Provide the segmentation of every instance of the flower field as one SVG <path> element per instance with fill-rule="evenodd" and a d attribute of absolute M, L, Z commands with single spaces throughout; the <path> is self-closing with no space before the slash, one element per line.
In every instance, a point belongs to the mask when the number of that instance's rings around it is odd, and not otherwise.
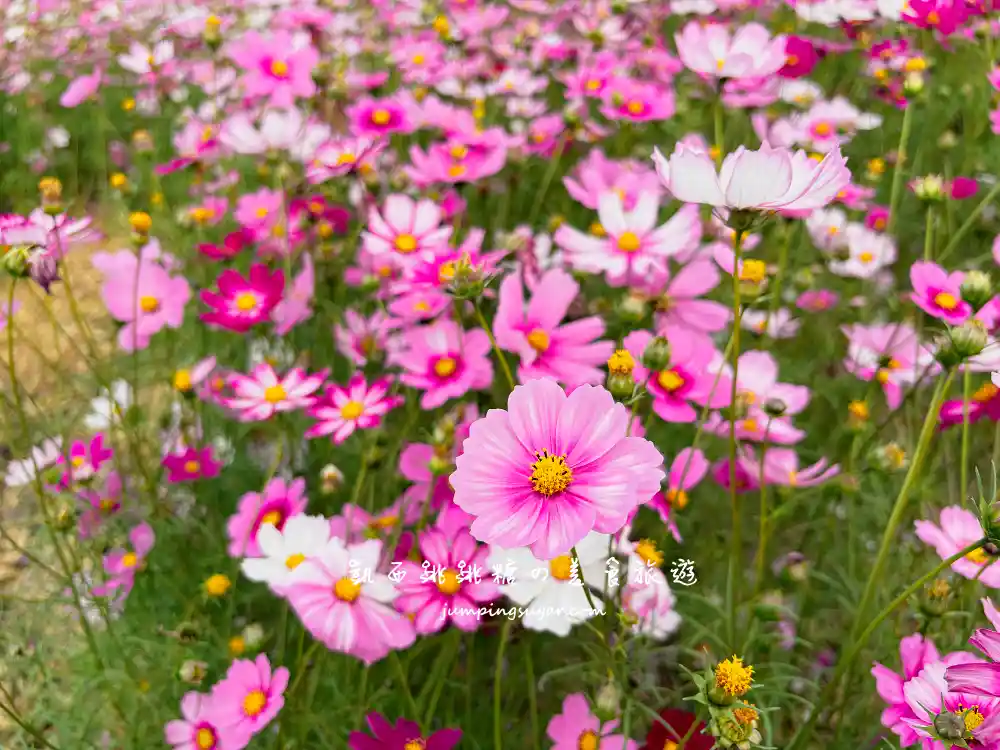
<path fill-rule="evenodd" d="M 1000 9 L 989 0 L 265 0 L 0 0 L 0 479 L 0 748 L 15 750 L 651 750 L 1000 749 L 1000 614 L 990 596 L 1000 585 L 1000 286 Z"/>

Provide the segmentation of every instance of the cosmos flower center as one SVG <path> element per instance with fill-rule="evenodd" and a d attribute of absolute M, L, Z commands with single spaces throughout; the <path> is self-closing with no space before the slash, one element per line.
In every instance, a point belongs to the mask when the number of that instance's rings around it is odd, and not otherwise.
<path fill-rule="evenodd" d="M 793 54 L 786 55 L 786 65 L 793 66 L 798 64 L 799 60 L 798 56 Z"/>
<path fill-rule="evenodd" d="M 648 565 L 659 566 L 663 564 L 664 558 L 663 553 L 657 549 L 655 542 L 649 539 L 642 539 L 637 544 L 635 548 L 635 553 Z"/>
<path fill-rule="evenodd" d="M 251 292 L 240 292 L 235 299 L 235 304 L 237 309 L 242 312 L 249 312 L 253 310 L 257 307 L 257 296 Z"/>
<path fill-rule="evenodd" d="M 549 336 L 544 330 L 538 329 L 533 329 L 526 337 L 529 345 L 538 353 L 543 353 L 547 351 L 550 345 L 550 340 Z"/>
<path fill-rule="evenodd" d="M 293 570 L 299 566 L 305 560 L 305 556 L 300 553 L 295 553 L 288 556 L 285 561 L 285 565 L 288 570 Z"/>
<path fill-rule="evenodd" d="M 350 153 L 343 153 L 338 156 L 336 163 L 337 166 L 341 166 L 350 165 L 356 163 L 356 158 L 354 154 Z"/>
<path fill-rule="evenodd" d="M 268 524 L 274 525 L 275 527 L 279 526 L 282 520 L 282 513 L 277 510 L 272 510 L 262 516 L 260 524 L 261 526 Z"/>
<path fill-rule="evenodd" d="M 864 251 L 859 255 L 859 259 L 862 263 L 866 264 L 871 263 L 874 259 L 874 254 L 868 251 Z"/>
<path fill-rule="evenodd" d="M 287 398 L 287 393 L 281 384 L 276 384 L 266 388 L 264 392 L 264 398 L 268 403 L 277 404 L 283 401 Z"/>
<path fill-rule="evenodd" d="M 422 65 L 425 61 L 426 57 L 422 54 L 415 54 L 412 59 L 412 63 L 415 65 Z"/>
<path fill-rule="evenodd" d="M 458 572 L 450 568 L 443 571 L 437 583 L 437 587 L 440 592 L 446 595 L 453 595 L 458 592 L 461 586 L 459 578 Z"/>
<path fill-rule="evenodd" d="M 401 234 L 395 238 L 394 245 L 397 251 L 406 254 L 414 251 L 417 246 L 416 238 L 411 234 Z"/>
<path fill-rule="evenodd" d="M 678 744 L 672 740 L 667 739 L 664 744 L 662 750 L 677 750 Z"/>
<path fill-rule="evenodd" d="M 200 463 L 196 460 L 187 460 L 183 465 L 183 468 L 186 473 L 193 474 L 198 473 L 200 468 Z"/>
<path fill-rule="evenodd" d="M 671 393 L 681 388 L 685 383 L 685 379 L 674 370 L 665 370 L 658 373 L 657 380 L 658 385 L 666 391 Z"/>
<path fill-rule="evenodd" d="M 80 456 L 75 456 L 71 459 L 71 463 L 74 468 L 80 468 L 84 465 L 85 461 L 84 457 Z"/>
<path fill-rule="evenodd" d="M 974 706 L 960 711 L 966 730 L 972 732 L 985 722 L 985 716 L 978 710 L 978 706 Z"/>
<path fill-rule="evenodd" d="M 371 119 L 374 124 L 382 126 L 386 125 L 390 122 L 391 118 L 389 111 L 382 109 L 377 109 L 371 114 Z"/>
<path fill-rule="evenodd" d="M 546 450 L 535 453 L 536 461 L 531 464 L 532 471 L 530 479 L 534 490 L 540 494 L 551 496 L 563 492 L 573 481 L 573 471 L 567 466 L 565 455 L 553 455 Z"/>
<path fill-rule="evenodd" d="M 717 58 L 716 61 L 716 69 L 721 72 L 725 66 L 725 60 L 722 58 Z"/>
<path fill-rule="evenodd" d="M 977 565 L 984 565 L 990 561 L 990 556 L 981 547 L 969 553 L 965 556 L 967 560 Z"/>
<path fill-rule="evenodd" d="M 935 10 L 933 10 L 927 14 L 926 19 L 927 23 L 931 25 L 936 25 L 940 23 L 941 19 L 939 13 Z"/>
<path fill-rule="evenodd" d="M 1000 391 L 997 387 L 991 383 L 986 383 L 973 394 L 972 399 L 977 402 L 985 402 L 990 400 L 997 396 Z"/>
<path fill-rule="evenodd" d="M 281 60 L 272 60 L 270 67 L 270 71 L 275 77 L 282 78 L 287 76 L 289 71 L 289 67 L 287 63 Z"/>
<path fill-rule="evenodd" d="M 833 129 L 830 123 L 823 121 L 815 124 L 813 128 L 814 134 L 821 137 L 825 137 L 830 135 Z"/>
<path fill-rule="evenodd" d="M 449 152 L 453 159 L 458 160 L 464 159 L 468 155 L 469 151 L 468 147 L 460 144 L 451 147 Z"/>
<path fill-rule="evenodd" d="M 140 296 L 139 305 L 140 309 L 145 313 L 155 313 L 160 307 L 159 302 L 156 297 L 148 295 Z"/>
<path fill-rule="evenodd" d="M 589 227 L 589 232 L 593 235 L 597 237 L 602 237 L 606 236 L 606 232 L 603 226 L 599 222 L 595 222 Z"/>
<path fill-rule="evenodd" d="M 465 174 L 466 170 L 465 166 L 461 164 L 455 164 L 448 168 L 448 175 L 454 178 L 459 177 Z"/>
<path fill-rule="evenodd" d="M 586 89 L 590 91 L 596 91 L 600 89 L 601 85 L 601 81 L 597 79 L 591 79 L 586 82 Z"/>
<path fill-rule="evenodd" d="M 122 557 L 121 561 L 122 567 L 131 569 L 137 566 L 138 560 L 137 555 L 132 552 L 128 552 Z"/>
<path fill-rule="evenodd" d="M 958 301 L 955 296 L 947 292 L 938 292 L 934 298 L 934 303 L 942 309 L 950 311 L 955 309 L 958 305 Z"/>
<path fill-rule="evenodd" d="M 637 100 L 633 100 L 628 103 L 627 108 L 629 113 L 637 115 L 643 113 L 645 109 L 645 104 L 641 101 Z"/>
<path fill-rule="evenodd" d="M 451 357 L 442 357 L 435 362 L 433 366 L 434 373 L 439 377 L 444 378 L 448 377 L 454 374 L 457 369 L 457 363 L 455 359 Z"/>
<path fill-rule="evenodd" d="M 741 425 L 742 429 L 747 432 L 754 433 L 758 432 L 759 428 L 756 420 L 752 419 L 744 419 Z"/>
<path fill-rule="evenodd" d="M 193 385 L 190 371 L 183 369 L 177 371 L 174 376 L 173 383 L 176 390 L 181 391 L 189 391 Z"/>
<path fill-rule="evenodd" d="M 766 265 L 763 261 L 750 259 L 742 261 L 742 267 L 739 272 L 739 280 L 756 284 L 760 284 L 766 276 Z"/>
<path fill-rule="evenodd" d="M 416 738 L 405 742 L 407 743 L 403 746 L 403 750 L 426 750 L 426 745 L 425 741 L 421 738 Z"/>
<path fill-rule="evenodd" d="M 340 600 L 348 603 L 353 602 L 360 596 L 361 585 L 347 577 L 338 579 L 334 587 L 334 594 Z"/>
<path fill-rule="evenodd" d="M 549 562 L 550 575 L 554 579 L 563 581 L 570 580 L 572 576 L 573 561 L 571 555 L 562 555 L 554 558 Z"/>
<path fill-rule="evenodd" d="M 627 231 L 620 235 L 617 241 L 618 249 L 627 253 L 631 253 L 639 250 L 641 243 L 640 238 L 634 233 L 630 231 Z"/>
<path fill-rule="evenodd" d="M 255 214 L 257 218 L 266 218 L 269 212 L 266 207 L 260 207 L 256 210 Z"/>
<path fill-rule="evenodd" d="M 212 750 L 216 745 L 216 738 L 214 732 L 208 728 L 204 727 L 197 730 L 195 738 L 196 747 L 200 750 Z"/>
<path fill-rule="evenodd" d="M 454 262 L 448 261 L 441 265 L 438 272 L 438 278 L 440 283 L 447 283 L 453 280 L 456 272 L 456 266 Z"/>
<path fill-rule="evenodd" d="M 598 746 L 598 736 L 593 730 L 588 730 L 579 735 L 578 746 L 578 750 L 597 750 Z"/>
<path fill-rule="evenodd" d="M 99 505 L 100 509 L 105 512 L 110 512 L 115 508 L 116 504 L 115 500 L 111 498 L 107 497 L 100 500 Z"/>
<path fill-rule="evenodd" d="M 342 418 L 349 420 L 354 420 L 358 418 L 363 414 L 364 410 L 363 404 L 357 401 L 352 400 L 343 405 L 340 411 Z"/>
<path fill-rule="evenodd" d="M 790 470 L 788 473 L 788 480 L 789 486 L 794 487 L 798 486 L 798 475 L 796 471 Z"/>
<path fill-rule="evenodd" d="M 243 705 L 244 713 L 251 718 L 258 716 L 265 708 L 267 701 L 267 696 L 262 690 L 253 690 L 244 698 Z"/>

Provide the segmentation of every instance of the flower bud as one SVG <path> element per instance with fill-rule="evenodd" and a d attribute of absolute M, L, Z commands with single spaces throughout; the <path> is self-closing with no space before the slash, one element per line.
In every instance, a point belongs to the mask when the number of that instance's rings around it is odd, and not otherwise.
<path fill-rule="evenodd" d="M 945 130 L 938 139 L 938 147 L 944 150 L 948 150 L 954 148 L 958 143 L 958 139 L 955 133 L 950 130 Z"/>
<path fill-rule="evenodd" d="M 184 683 L 197 685 L 201 683 L 207 674 L 207 670 L 208 666 L 206 662 L 193 660 L 186 660 L 181 666 L 178 671 L 178 678 Z"/>
<path fill-rule="evenodd" d="M 934 718 L 933 727 L 936 734 L 943 740 L 961 740 L 965 732 L 965 724 L 962 716 L 948 711 L 943 711 Z"/>
<path fill-rule="evenodd" d="M 254 649 L 258 647 L 264 642 L 265 632 L 261 625 L 256 623 L 251 623 L 245 627 L 241 633 L 241 636 L 247 648 Z"/>
<path fill-rule="evenodd" d="M 645 298 L 641 296 L 633 294 L 629 294 L 624 297 L 619 305 L 619 313 L 622 319 L 631 322 L 638 322 L 644 319 L 648 310 L 648 304 Z"/>
<path fill-rule="evenodd" d="M 611 373 L 607 379 L 607 389 L 617 401 L 627 399 L 633 395 L 635 384 L 634 378 L 631 374 Z"/>
<path fill-rule="evenodd" d="M 787 411 L 787 405 L 780 399 L 773 398 L 766 401 L 763 407 L 765 413 L 772 417 L 780 417 Z"/>
<path fill-rule="evenodd" d="M 599 690 L 595 697 L 595 708 L 598 715 L 606 721 L 614 720 L 618 716 L 620 708 L 621 692 L 614 680 L 610 678 Z"/>
<path fill-rule="evenodd" d="M 671 356 L 671 348 L 667 339 L 662 336 L 657 336 L 652 339 L 643 351 L 641 359 L 643 366 L 652 371 L 659 371 L 665 369 L 670 362 Z"/>
<path fill-rule="evenodd" d="M 969 303 L 973 310 L 978 311 L 992 299 L 993 295 L 992 281 L 988 273 L 980 270 L 972 270 L 967 273 L 961 285 L 961 295 L 963 300 Z"/>
<path fill-rule="evenodd" d="M 3 256 L 3 262 L 4 270 L 10 275 L 15 278 L 27 278 L 29 271 L 29 267 L 28 263 L 30 255 L 30 248 L 21 246 L 15 246 L 9 248 Z"/>
<path fill-rule="evenodd" d="M 27 263 L 28 276 L 34 281 L 48 294 L 50 294 L 50 285 L 56 281 L 60 280 L 58 264 L 56 258 L 44 248 L 37 248 L 30 252 Z"/>
<path fill-rule="evenodd" d="M 451 472 L 453 468 L 453 463 L 449 459 L 436 454 L 431 457 L 429 464 L 429 468 L 434 476 L 443 476 Z"/>
<path fill-rule="evenodd" d="M 946 367 L 951 367 L 980 354 L 985 348 L 988 343 L 988 334 L 983 322 L 976 319 L 970 319 L 958 327 L 951 329 L 941 342 L 936 355 L 939 362 Z"/>
<path fill-rule="evenodd" d="M 923 75 L 920 71 L 915 71 L 907 74 L 904 80 L 903 90 L 906 95 L 911 96 L 920 94 L 924 89 L 925 80 Z"/>
<path fill-rule="evenodd" d="M 922 610 L 926 614 L 933 617 L 937 617 L 942 615 L 948 611 L 952 594 L 951 586 L 945 578 L 938 578 L 925 588 L 920 604 Z"/>
<path fill-rule="evenodd" d="M 344 475 L 334 464 L 327 464 L 320 470 L 321 493 L 327 495 L 333 494 L 343 485 L 344 479 Z"/>
<path fill-rule="evenodd" d="M 943 179 L 938 175 L 928 175 L 914 180 L 913 187 L 914 193 L 919 199 L 930 202 L 936 202 L 944 200 L 945 196 L 945 187 Z"/>
<path fill-rule="evenodd" d="M 148 213 L 142 212 L 132 212 L 129 217 L 129 224 L 135 234 L 144 236 L 148 235 L 152 225 L 152 220 Z"/>
<path fill-rule="evenodd" d="M 876 447 L 870 454 L 869 459 L 872 463 L 883 471 L 891 473 L 899 471 L 908 466 L 909 460 L 904 450 L 896 442 L 891 442 L 883 446 Z"/>

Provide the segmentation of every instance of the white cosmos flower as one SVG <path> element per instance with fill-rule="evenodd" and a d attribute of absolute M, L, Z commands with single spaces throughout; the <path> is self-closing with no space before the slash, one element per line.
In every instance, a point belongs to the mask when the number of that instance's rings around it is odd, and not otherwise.
<path fill-rule="evenodd" d="M 592 611 L 582 584 L 570 578 L 571 568 L 569 553 L 551 560 L 540 560 L 532 555 L 528 547 L 508 550 L 493 546 L 487 563 L 491 571 L 498 567 L 502 571 L 509 566 L 514 581 L 500 586 L 501 593 L 524 610 L 522 625 L 529 630 L 550 632 L 560 636 L 567 636 L 574 625 L 591 619 L 596 613 Z M 604 588 L 610 535 L 591 532 L 576 547 L 584 578 L 591 590 L 596 611 L 604 613 L 604 604 L 599 595 Z"/>
<path fill-rule="evenodd" d="M 27 485 L 33 481 L 37 473 L 55 464 L 61 455 L 61 438 L 44 440 L 40 445 L 33 447 L 28 457 L 24 459 L 9 462 L 5 478 L 5 484 L 9 487 L 18 487 Z"/>
<path fill-rule="evenodd" d="M 131 386 L 127 381 L 119 380 L 113 383 L 110 390 L 103 390 L 99 396 L 91 401 L 91 412 L 84 420 L 84 424 L 90 431 L 95 432 L 108 429 L 116 418 L 120 419 L 121 415 L 132 405 L 132 391 Z"/>
<path fill-rule="evenodd" d="M 249 580 L 266 583 L 277 593 L 287 581 L 292 571 L 306 560 L 319 554 L 327 544 L 331 536 L 330 521 L 325 517 L 301 514 L 290 517 L 280 531 L 272 524 L 261 525 L 256 538 L 263 556 L 259 558 L 247 558 L 242 561 L 242 571 Z"/>

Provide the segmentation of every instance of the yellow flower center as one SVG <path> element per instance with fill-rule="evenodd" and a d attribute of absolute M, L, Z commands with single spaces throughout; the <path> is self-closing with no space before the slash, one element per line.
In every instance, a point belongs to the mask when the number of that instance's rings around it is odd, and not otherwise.
<path fill-rule="evenodd" d="M 389 123 L 391 119 L 391 115 L 390 112 L 384 109 L 377 109 L 372 113 L 371 118 L 372 122 L 377 125 L 383 126 Z"/>
<path fill-rule="evenodd" d="M 635 233 L 628 231 L 620 235 L 617 241 L 618 249 L 623 252 L 630 253 L 637 251 L 641 245 L 641 240 Z"/>
<path fill-rule="evenodd" d="M 454 262 L 448 261 L 441 265 L 439 269 L 438 276 L 440 283 L 448 283 L 454 279 L 456 271 L 456 266 Z"/>
<path fill-rule="evenodd" d="M 185 472 L 191 474 L 195 474 L 199 472 L 200 468 L 200 463 L 196 460 L 189 460 L 184 463 L 183 468 Z"/>
<path fill-rule="evenodd" d="M 984 565 L 990 561 L 990 557 L 981 547 L 969 553 L 965 556 L 967 560 L 977 565 Z"/>
<path fill-rule="evenodd" d="M 412 63 L 415 65 L 422 65 L 425 61 L 426 57 L 422 54 L 417 54 L 412 57 Z"/>
<path fill-rule="evenodd" d="M 934 301 L 937 306 L 948 311 L 954 310 L 958 305 L 958 301 L 954 295 L 946 292 L 940 292 L 934 296 Z"/>
<path fill-rule="evenodd" d="M 258 303 L 256 295 L 252 292 L 240 292 L 235 299 L 235 304 L 237 309 L 242 312 L 249 312 L 255 309 Z"/>
<path fill-rule="evenodd" d="M 649 539 L 643 539 L 635 546 L 635 552 L 647 565 L 651 564 L 658 567 L 663 564 L 664 558 L 663 553 L 658 550 L 654 541 Z"/>
<path fill-rule="evenodd" d="M 285 565 L 288 570 L 293 570 L 299 566 L 305 560 L 305 556 L 300 553 L 295 553 L 286 557 Z"/>
<path fill-rule="evenodd" d="M 562 455 L 553 455 L 546 450 L 535 453 L 536 461 L 531 464 L 532 472 L 530 476 L 530 480 L 535 491 L 546 496 L 551 496 L 562 492 L 573 482 L 573 473 L 566 463 L 566 457 Z"/>
<path fill-rule="evenodd" d="M 155 313 L 160 307 L 159 302 L 156 297 L 145 295 L 140 297 L 139 304 L 140 309 L 145 313 Z"/>
<path fill-rule="evenodd" d="M 459 579 L 458 572 L 450 568 L 443 571 L 437 583 L 437 587 L 440 592 L 447 595 L 453 595 L 458 592 L 461 586 Z"/>
<path fill-rule="evenodd" d="M 752 683 L 753 671 L 753 666 L 744 666 L 742 659 L 735 656 L 719 663 L 715 670 L 715 686 L 730 696 L 741 696 L 749 690 Z"/>
<path fill-rule="evenodd" d="M 977 402 L 985 402 L 990 400 L 997 396 L 1000 391 L 997 387 L 991 383 L 986 383 L 973 394 L 972 399 Z"/>
<path fill-rule="evenodd" d="M 191 211 L 191 217 L 196 223 L 203 224 L 214 218 L 215 212 L 211 209 L 204 207 L 197 207 Z"/>
<path fill-rule="evenodd" d="M 926 19 L 928 24 L 933 26 L 939 24 L 941 20 L 940 16 L 938 12 L 933 10 L 927 14 Z"/>
<path fill-rule="evenodd" d="M 418 312 L 430 312 L 430 305 L 425 301 L 420 301 L 414 304 L 414 310 Z"/>
<path fill-rule="evenodd" d="M 758 719 L 759 715 L 755 708 L 749 707 L 742 707 L 734 710 L 733 713 L 733 717 L 740 725 L 749 727 Z"/>
<path fill-rule="evenodd" d="M 271 73 L 276 77 L 281 78 L 288 76 L 289 68 L 286 62 L 279 60 L 273 60 L 270 66 Z"/>
<path fill-rule="evenodd" d="M 972 732 L 985 722 L 985 716 L 978 710 L 978 706 L 973 706 L 961 712 L 964 724 L 967 731 Z"/>
<path fill-rule="evenodd" d="M 580 735 L 578 742 L 578 750 L 598 750 L 598 736 L 593 730 L 587 730 Z"/>
<path fill-rule="evenodd" d="M 537 353 L 544 353 L 550 347 L 550 340 L 549 336 L 544 330 L 538 329 L 534 329 L 526 337 L 529 344 Z"/>
<path fill-rule="evenodd" d="M 247 695 L 243 702 L 244 713 L 249 717 L 256 717 L 263 711 L 267 703 L 267 696 L 262 690 L 254 690 Z"/>
<path fill-rule="evenodd" d="M 739 280 L 756 284 L 760 284 L 764 279 L 766 275 L 766 264 L 759 260 L 750 259 L 742 261 L 742 267 L 739 273 Z"/>
<path fill-rule="evenodd" d="M 468 155 L 469 151 L 467 147 L 463 145 L 456 145 L 451 147 L 450 154 L 454 160 L 459 160 L 463 159 Z"/>
<path fill-rule="evenodd" d="M 608 360 L 607 364 L 609 372 L 614 374 L 627 375 L 632 374 L 635 364 L 634 357 L 625 349 L 620 349 L 615 351 Z"/>
<path fill-rule="evenodd" d="M 231 586 L 231 582 L 229 578 L 222 574 L 216 574 L 207 579 L 205 586 L 206 590 L 210 595 L 217 596 L 221 596 L 225 594 Z"/>
<path fill-rule="evenodd" d="M 747 432 L 756 433 L 759 429 L 758 423 L 753 419 L 745 419 L 741 424 L 742 429 Z"/>
<path fill-rule="evenodd" d="M 554 558 L 549 562 L 550 575 L 554 579 L 564 581 L 569 580 L 572 576 L 572 565 L 573 561 L 571 556 L 567 555 L 562 555 Z"/>
<path fill-rule="evenodd" d="M 443 357 L 434 363 L 433 370 L 438 377 L 444 378 L 453 375 L 457 369 L 457 363 L 455 359 L 450 357 Z"/>
<path fill-rule="evenodd" d="M 353 400 L 347 402 L 340 410 L 342 418 L 346 420 L 354 420 L 360 417 L 364 412 L 364 407 L 362 403 Z"/>
<path fill-rule="evenodd" d="M 874 259 L 874 254 L 868 251 L 863 251 L 859 256 L 859 260 L 864 264 L 870 264 Z"/>
<path fill-rule="evenodd" d="M 174 374 L 173 385 L 176 390 L 184 392 L 189 391 L 193 385 L 190 371 L 185 369 L 181 369 Z"/>
<path fill-rule="evenodd" d="M 71 463 L 75 468 L 79 468 L 84 465 L 85 461 L 84 457 L 80 456 L 75 456 L 71 459 Z"/>
<path fill-rule="evenodd" d="M 287 393 L 281 383 L 265 388 L 264 398 L 268 403 L 275 404 L 282 402 L 287 398 Z"/>
<path fill-rule="evenodd" d="M 197 730 L 195 739 L 196 745 L 199 750 L 212 750 L 216 745 L 216 738 L 214 732 L 210 729 L 204 727 Z"/>
<path fill-rule="evenodd" d="M 630 113 L 636 115 L 643 113 L 645 109 L 645 104 L 642 102 L 637 100 L 633 100 L 628 103 L 627 108 Z"/>
<path fill-rule="evenodd" d="M 396 250 L 401 253 L 406 254 L 413 252 L 417 247 L 417 240 L 412 234 L 402 234 L 397 236 L 394 243 Z"/>
<path fill-rule="evenodd" d="M 111 498 L 102 498 L 99 504 L 101 511 L 107 513 L 111 512 L 114 508 L 116 504 L 115 500 Z"/>
<path fill-rule="evenodd" d="M 725 65 L 725 60 L 722 58 L 717 58 L 716 61 L 716 67 L 717 71 L 722 71 Z"/>
<path fill-rule="evenodd" d="M 680 510 L 684 508 L 689 503 L 689 498 L 686 491 L 672 488 L 666 494 L 667 501 L 674 507 Z"/>
<path fill-rule="evenodd" d="M 359 597 L 361 589 L 361 585 L 350 579 L 345 577 L 338 580 L 335 585 L 334 590 L 335 596 L 342 601 L 350 603 L 355 601 Z"/>
<path fill-rule="evenodd" d="M 792 66 L 797 65 L 799 61 L 798 55 L 790 54 L 786 56 L 786 64 Z"/>
<path fill-rule="evenodd" d="M 421 738 L 418 738 L 407 741 L 403 747 L 403 750 L 426 750 L 426 742 Z"/>
<path fill-rule="evenodd" d="M 460 177 L 464 175 L 466 171 L 466 167 L 461 164 L 455 164 L 448 168 L 448 175 L 453 178 Z"/>
<path fill-rule="evenodd" d="M 667 392 L 673 392 L 685 385 L 685 379 L 673 370 L 664 370 L 659 373 L 657 377 L 657 384 Z"/>
<path fill-rule="evenodd" d="M 594 236 L 599 237 L 606 237 L 606 232 L 603 226 L 598 222 L 593 222 L 589 228 L 589 232 Z"/>
<path fill-rule="evenodd" d="M 121 563 L 123 567 L 130 569 L 136 567 L 138 559 L 135 553 L 131 552 L 127 552 L 122 558 Z"/>
<path fill-rule="evenodd" d="M 276 510 L 272 510 L 262 516 L 260 523 L 261 526 L 268 524 L 273 525 L 276 527 L 282 522 L 282 513 Z"/>
<path fill-rule="evenodd" d="M 601 81 L 597 79 L 591 79 L 587 81 L 585 86 L 587 90 L 592 91 L 596 91 L 600 89 L 601 85 Z"/>
<path fill-rule="evenodd" d="M 830 123 L 826 122 L 820 122 L 815 124 L 813 130 L 816 135 L 823 137 L 829 136 L 833 129 Z"/>
<path fill-rule="evenodd" d="M 675 741 L 667 739 L 664 744 L 662 750 L 677 750 L 678 746 Z"/>
<path fill-rule="evenodd" d="M 864 421 L 868 419 L 870 412 L 867 404 L 863 401 L 851 401 L 848 407 L 849 414 L 856 419 Z"/>

